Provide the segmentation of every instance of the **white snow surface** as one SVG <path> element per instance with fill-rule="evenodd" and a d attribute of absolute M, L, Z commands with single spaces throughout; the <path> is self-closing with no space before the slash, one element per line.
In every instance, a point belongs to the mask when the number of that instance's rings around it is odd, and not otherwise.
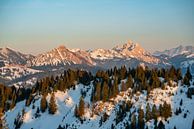
<path fill-rule="evenodd" d="M 151 95 L 150 99 L 146 100 L 147 93 L 145 91 L 142 93 L 137 93 L 131 97 L 130 96 L 131 91 L 130 87 L 127 91 L 119 93 L 116 98 L 112 99 L 112 101 L 104 103 L 100 101 L 96 103 L 92 104 L 90 100 L 91 92 L 93 87 L 92 82 L 89 86 L 85 86 L 81 84 L 76 85 L 75 90 L 71 89 L 65 92 L 59 91 L 55 92 L 56 101 L 58 109 L 57 114 L 53 115 L 48 114 L 48 108 L 45 113 L 39 113 L 42 115 L 36 119 L 34 116 L 37 108 L 40 104 L 40 100 L 41 96 L 37 96 L 37 99 L 34 104 L 35 108 L 32 110 L 32 103 L 29 107 L 25 107 L 25 101 L 19 102 L 14 109 L 5 113 L 5 117 L 7 122 L 10 129 L 14 129 L 14 120 L 19 112 L 20 114 L 23 108 L 24 108 L 26 112 L 24 116 L 24 122 L 21 127 L 21 129 L 31 129 L 29 128 L 38 129 L 56 129 L 60 125 L 64 125 L 69 124 L 69 129 L 73 128 L 84 129 L 90 129 L 88 128 L 97 129 L 110 129 L 111 125 L 115 123 L 114 118 L 115 120 L 115 112 L 118 108 L 118 104 L 124 101 L 130 100 L 134 104 L 130 110 L 131 113 L 140 107 L 144 109 L 144 113 L 145 111 L 147 102 L 151 105 L 156 104 L 157 107 L 159 104 L 163 104 L 165 101 L 171 105 L 173 113 L 172 112 L 172 117 L 168 118 L 169 123 L 162 118 L 157 118 L 163 120 L 165 125 L 166 129 L 172 129 L 176 125 L 176 129 L 191 129 L 192 121 L 194 118 L 194 112 L 193 108 L 194 104 L 194 99 L 188 99 L 185 93 L 187 90 L 187 86 L 180 86 L 180 82 L 179 84 L 174 83 L 175 87 L 169 87 L 167 84 L 165 90 L 158 88 L 153 90 L 150 95 Z M 79 99 L 81 95 L 80 90 L 86 91 L 86 97 L 84 98 L 85 102 L 85 117 L 84 115 L 85 120 L 82 124 L 74 115 L 74 111 L 75 105 L 79 103 Z M 99 128 L 99 123 L 100 117 L 104 111 L 109 115 L 108 121 L 105 121 Z M 123 121 L 114 126 L 119 129 L 124 127 L 123 123 L 128 121 L 129 111 Z M 180 106 L 179 104 L 181 99 L 183 100 L 183 105 L 181 105 L 182 113 L 178 115 L 173 114 Z M 155 121 L 151 120 L 145 124 L 148 125 L 149 129 L 154 129 L 153 122 Z M 88 104 L 93 105 L 98 113 L 92 116 L 92 106 L 87 106 Z M 183 118 L 184 113 L 187 113 L 187 117 Z M 47 97 L 48 102 L 50 98 L 50 93 Z M 182 89 L 183 93 L 180 92 Z"/>
<path fill-rule="evenodd" d="M 38 72 L 42 72 L 39 70 L 37 70 L 25 67 L 26 66 L 16 65 L 7 65 L 3 67 L 0 67 L 0 77 L 11 80 L 22 77 L 28 75 L 33 74 Z"/>

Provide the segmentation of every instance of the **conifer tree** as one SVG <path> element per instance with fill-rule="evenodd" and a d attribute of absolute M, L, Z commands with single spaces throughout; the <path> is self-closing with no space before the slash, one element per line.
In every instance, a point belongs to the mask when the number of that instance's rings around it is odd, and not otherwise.
<path fill-rule="evenodd" d="M 176 75 L 178 80 L 181 80 L 182 78 L 182 73 L 180 68 L 178 68 L 177 71 L 177 75 Z"/>
<path fill-rule="evenodd" d="M 113 92 L 113 96 L 114 96 L 118 95 L 119 91 L 118 86 L 118 78 L 116 76 L 114 79 Z"/>
<path fill-rule="evenodd" d="M 126 86 L 124 82 L 125 81 L 122 81 L 121 86 L 121 91 L 126 91 Z"/>
<path fill-rule="evenodd" d="M 187 69 L 186 75 L 188 78 L 190 82 L 192 79 L 192 77 L 189 66 Z"/>
<path fill-rule="evenodd" d="M 152 108 L 152 118 L 156 120 L 159 115 L 158 111 L 155 104 L 154 104 Z"/>
<path fill-rule="evenodd" d="M 131 127 L 132 129 L 136 129 L 136 115 L 134 113 L 131 118 Z"/>
<path fill-rule="evenodd" d="M 171 105 L 166 103 L 166 100 L 161 108 L 161 116 L 162 116 L 166 119 L 171 116 L 172 112 L 171 107 Z"/>
<path fill-rule="evenodd" d="M 54 92 L 53 94 L 52 92 L 49 104 L 49 113 L 51 114 L 55 114 L 57 110 L 57 105 L 56 104 Z"/>
<path fill-rule="evenodd" d="M 158 125 L 158 129 L 165 129 L 165 126 L 161 120 Z"/>
<path fill-rule="evenodd" d="M 122 66 L 120 70 L 120 74 L 121 78 L 120 76 L 121 80 L 126 78 L 127 70 L 125 66 Z"/>
<path fill-rule="evenodd" d="M 32 95 L 30 95 L 28 99 L 26 101 L 26 106 L 30 106 L 31 103 L 33 99 Z"/>
<path fill-rule="evenodd" d="M 190 86 L 190 82 L 188 77 L 185 75 L 183 79 L 183 84 L 189 86 Z"/>
<path fill-rule="evenodd" d="M 140 108 L 139 110 L 138 121 L 138 125 L 139 129 L 144 129 L 145 124 L 144 119 L 144 113 L 143 109 Z"/>
<path fill-rule="evenodd" d="M 46 108 L 47 110 L 47 105 L 46 94 L 44 94 L 41 99 L 40 106 L 40 108 L 41 112 L 45 112 Z"/>
<path fill-rule="evenodd" d="M 99 101 L 101 98 L 101 83 L 99 81 L 96 85 L 96 88 L 94 98 L 95 101 Z"/>
<path fill-rule="evenodd" d="M 190 129 L 194 129 L 194 119 L 192 123 L 192 128 Z"/>
<path fill-rule="evenodd" d="M 103 95 L 102 93 L 103 100 L 104 102 L 108 100 L 108 94 L 109 90 L 108 86 L 106 82 L 104 82 L 103 85 L 103 91 L 102 89 Z"/>
<path fill-rule="evenodd" d="M 187 71 L 183 79 L 183 84 L 190 86 L 190 81 L 192 80 L 192 76 L 190 72 L 190 68 L 188 66 Z"/>
<path fill-rule="evenodd" d="M 181 98 L 180 105 L 181 107 L 183 104 L 183 100 Z"/>
<path fill-rule="evenodd" d="M 146 121 L 149 121 L 150 120 L 152 116 L 150 107 L 149 103 L 147 103 L 146 108 Z"/>
<path fill-rule="evenodd" d="M 126 88 L 128 89 L 129 88 L 133 88 L 133 82 L 132 77 L 133 76 L 129 75 L 126 83 Z"/>
<path fill-rule="evenodd" d="M 38 106 L 35 114 L 35 118 L 39 117 L 40 115 L 40 110 Z"/>
<path fill-rule="evenodd" d="M 83 97 L 81 95 L 79 103 L 79 115 L 81 118 L 84 114 L 84 110 L 85 106 L 84 108 L 85 104 Z"/>
<path fill-rule="evenodd" d="M 79 111 L 77 105 L 75 106 L 74 115 L 77 117 L 79 117 Z"/>

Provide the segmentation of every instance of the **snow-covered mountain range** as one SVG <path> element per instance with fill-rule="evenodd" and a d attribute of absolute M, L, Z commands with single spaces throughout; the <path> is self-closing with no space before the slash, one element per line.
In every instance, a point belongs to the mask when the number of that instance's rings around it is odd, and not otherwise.
<path fill-rule="evenodd" d="M 145 63 L 148 65 L 167 65 L 167 62 L 162 61 L 158 58 L 154 56 L 150 53 L 144 49 L 138 44 L 131 41 L 129 41 L 125 44 L 116 46 L 111 49 L 97 49 L 89 51 L 85 50 L 77 49 L 71 49 L 67 48 L 64 46 L 59 46 L 58 48 L 54 48 L 53 50 L 34 56 L 20 53 L 9 48 L 1 48 L 0 51 L 0 58 L 3 62 L 7 62 L 13 64 L 18 64 L 27 65 L 28 67 L 35 66 L 44 66 L 49 65 L 56 66 L 60 64 L 66 65 L 77 64 L 83 64 L 91 66 L 99 66 L 105 68 L 108 64 L 113 67 L 118 63 L 121 62 L 126 62 L 126 61 L 131 63 L 133 62 L 128 60 L 132 60 L 136 61 L 136 65 L 140 64 L 141 63 Z"/>
<path fill-rule="evenodd" d="M 182 68 L 185 71 L 187 67 L 190 67 L 193 73 L 194 71 L 194 46 L 181 46 L 183 45 L 178 46 L 178 47 L 163 51 L 157 51 L 152 54 L 154 55 L 162 60 L 165 60 L 169 62 L 169 64 L 171 64 L 175 66 L 176 67 Z"/>
<path fill-rule="evenodd" d="M 147 51 L 138 44 L 133 42 L 130 39 L 127 43 L 115 46 L 111 49 L 99 49 L 89 50 L 73 49 L 67 48 L 63 45 L 62 45 L 47 52 L 41 53 L 36 56 L 29 54 L 24 54 L 10 48 L 0 48 L 0 65 L 1 69 L 7 69 L 5 70 L 14 72 L 14 75 L 9 75 L 9 77 L 4 77 L 10 73 L 2 73 L 2 76 L 0 76 L 0 80 L 4 81 L 4 82 L 11 80 L 21 77 L 21 73 L 28 73 L 35 74 L 27 69 L 33 69 L 42 71 L 38 73 L 41 73 L 45 71 L 55 71 L 61 68 L 69 68 L 73 67 L 95 71 L 98 69 L 105 69 L 112 68 L 115 66 L 120 67 L 124 65 L 128 67 L 135 67 L 141 65 L 152 67 L 169 67 L 173 65 L 178 68 L 183 68 L 183 74 L 187 67 L 191 67 L 191 72 L 194 73 L 194 46 L 178 46 L 178 47 L 163 51 L 157 51 L 153 53 L 153 54 Z M 22 67 L 19 69 L 23 69 L 23 72 L 11 69 L 16 66 L 17 67 Z"/>
<path fill-rule="evenodd" d="M 0 127 L 2 122 L 4 127 L 12 129 L 29 129 L 27 128 L 36 129 L 86 129 L 90 128 L 97 129 L 131 129 L 134 118 L 136 122 L 135 128 L 139 128 L 140 108 L 144 113 L 144 127 L 151 129 L 157 128 L 166 129 L 190 129 L 194 124 L 194 112 L 193 108 L 194 102 L 194 80 L 189 80 L 189 85 L 185 84 L 184 72 L 189 66 L 191 73 L 194 73 L 194 52 L 192 46 L 182 46 L 164 51 L 151 53 L 147 51 L 138 44 L 128 40 L 127 43 L 115 46 L 111 49 L 100 49 L 90 50 L 73 49 L 67 48 L 63 45 L 35 56 L 28 54 L 24 54 L 10 48 L 0 48 L 0 98 L 6 97 L 11 100 L 3 103 L 0 103 L 2 107 L 13 107 L 8 110 L 0 114 Z M 54 93 L 57 109 L 54 115 L 50 113 L 51 92 L 48 92 L 45 99 L 49 108 L 44 111 L 40 110 L 43 97 L 43 92 L 51 90 Z M 77 106 L 80 108 L 80 99 L 83 95 L 84 105 L 84 114 L 81 119 L 75 115 Z M 161 114 L 163 107 L 166 103 L 170 105 L 171 115 L 166 118 Z M 153 68 L 168 68 L 172 65 L 182 69 L 183 73 L 173 67 L 161 71 L 156 69 L 151 69 L 146 72 L 144 65 Z M 4 87 L 10 86 L 5 92 L 16 96 L 9 97 L 1 92 Z M 118 68 L 123 65 L 127 66 L 122 68 L 114 73 L 112 68 L 115 66 Z M 139 65 L 144 67 L 139 67 L 135 70 L 127 71 L 127 67 L 135 67 Z M 100 69 L 96 75 L 88 72 L 95 69 Z M 63 71 L 71 67 L 79 69 L 76 71 Z M 157 120 L 154 119 L 154 105 L 156 109 Z M 147 118 L 148 111 L 152 113 L 151 118 Z M 107 92 L 109 100 L 103 100 Z M 174 74 L 174 79 L 169 75 Z M 130 82 L 129 78 L 133 76 Z M 32 91 L 28 97 L 29 91 Z M 20 101 L 17 99 L 23 97 Z M 113 92 L 117 93 L 114 96 Z M 108 69 L 111 71 L 104 71 Z M 113 97 L 110 96 L 112 92 Z M 97 84 L 99 82 L 99 88 Z M 148 104 L 150 109 L 148 109 Z"/>
<path fill-rule="evenodd" d="M 41 54 L 40 54 L 31 60 L 28 61 L 28 65 L 30 66 L 34 66 L 51 65 L 56 65 L 61 64 L 65 65 L 78 64 L 82 64 L 93 65 L 94 63 L 91 59 L 87 52 L 77 51 L 75 52 L 71 51 L 64 46 L 59 46 L 59 47 L 52 50 L 48 52 Z"/>
<path fill-rule="evenodd" d="M 178 46 L 178 47 L 167 50 L 161 51 L 157 51 L 153 53 L 154 55 L 158 56 L 162 55 L 166 55 L 170 57 L 173 57 L 179 55 L 186 54 L 192 56 L 194 56 L 194 55 L 190 55 L 194 53 L 194 47 L 192 46 L 183 46 L 182 45 Z"/>
<path fill-rule="evenodd" d="M 33 58 L 34 58 L 34 56 L 29 54 L 24 54 L 20 52 L 14 50 L 10 48 L 4 47 L 6 48 L 0 48 L 0 66 L 7 64 L 12 64 L 21 65 L 25 65 L 27 62 L 29 60 Z"/>

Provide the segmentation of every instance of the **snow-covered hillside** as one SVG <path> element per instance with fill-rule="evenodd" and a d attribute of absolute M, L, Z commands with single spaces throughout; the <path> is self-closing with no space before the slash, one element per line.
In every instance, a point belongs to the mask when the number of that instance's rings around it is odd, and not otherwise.
<path fill-rule="evenodd" d="M 26 76 L 27 75 L 34 74 L 42 71 L 32 69 L 30 68 L 24 67 L 26 66 L 12 65 L 6 65 L 8 66 L 0 67 L 0 77 L 5 78 L 3 79 L 7 79 L 11 81 L 11 80 Z"/>
<path fill-rule="evenodd" d="M 174 87 L 169 87 L 166 83 L 164 90 L 159 88 L 152 90 L 148 98 L 146 91 L 143 91 L 143 93 L 138 92 L 132 96 L 130 87 L 127 91 L 122 92 L 114 98 L 109 101 L 104 103 L 100 101 L 96 103 L 91 103 L 90 99 L 93 86 L 92 82 L 89 86 L 85 86 L 81 84 L 76 85 L 74 90 L 73 88 L 65 92 L 57 91 L 55 94 L 58 110 L 55 115 L 50 115 L 47 109 L 45 113 L 39 113 L 37 118 L 35 115 L 40 104 L 40 100 L 41 96 L 36 95 L 36 101 L 28 107 L 25 106 L 25 101 L 18 103 L 14 109 L 5 113 L 5 118 L 9 128 L 12 129 L 14 128 L 14 120 L 17 116 L 17 115 L 22 113 L 23 108 L 25 112 L 23 119 L 23 123 L 20 129 L 27 129 L 31 128 L 36 129 L 56 129 L 60 126 L 62 127 L 66 127 L 69 129 L 75 128 L 82 129 L 87 129 L 91 128 L 96 129 L 110 129 L 113 124 L 115 128 L 122 129 L 126 127 L 126 122 L 130 123 L 130 118 L 131 114 L 137 114 L 139 107 L 146 111 L 146 106 L 148 102 L 151 107 L 154 103 L 157 107 L 165 102 L 169 103 L 172 108 L 172 116 L 165 121 L 163 118 L 159 117 L 158 120 L 162 120 L 165 125 L 166 129 L 171 129 L 175 127 L 178 129 L 191 129 L 193 118 L 194 120 L 194 112 L 193 107 L 194 103 L 194 99 L 187 98 L 186 94 L 187 90 L 187 86 L 181 86 L 181 82 L 178 84 L 174 83 Z M 86 91 L 85 102 L 85 112 L 83 124 L 79 119 L 74 116 L 75 105 L 79 103 L 79 99 L 81 95 L 81 90 Z M 132 101 L 132 107 L 129 112 L 126 112 L 126 115 L 123 120 L 116 125 L 115 123 L 116 113 L 120 104 L 128 101 Z M 151 121 L 146 122 L 146 126 L 150 129 L 154 129 L 154 120 L 149 120 Z M 105 111 L 108 116 L 107 120 L 100 124 L 100 120 L 104 113 Z M 182 112 L 175 116 L 176 109 L 180 107 Z M 50 98 L 50 93 L 47 97 L 48 102 Z M 181 98 L 183 102 L 182 107 L 180 104 Z M 92 110 L 97 111 L 94 115 Z"/>
<path fill-rule="evenodd" d="M 153 53 L 154 55 L 158 56 L 162 55 L 166 55 L 170 57 L 173 57 L 179 55 L 185 54 L 189 54 L 189 55 L 194 53 L 194 47 L 192 46 L 183 46 L 182 45 L 178 46 L 178 47 L 167 50 L 161 51 L 157 51 Z"/>
<path fill-rule="evenodd" d="M 14 50 L 10 48 L 4 47 L 5 48 L 0 48 L 0 63 L 1 61 L 5 64 L 3 65 L 9 64 L 24 65 L 28 62 L 26 61 L 31 59 L 32 57 L 33 59 L 33 56 L 29 54 L 24 54 Z"/>

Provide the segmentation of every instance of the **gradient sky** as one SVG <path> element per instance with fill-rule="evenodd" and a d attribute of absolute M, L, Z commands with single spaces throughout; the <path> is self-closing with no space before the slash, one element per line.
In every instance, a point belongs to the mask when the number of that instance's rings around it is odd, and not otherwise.
<path fill-rule="evenodd" d="M 139 43 L 146 49 L 150 51 L 167 49 L 181 45 L 190 45 L 194 44 L 194 0 L 0 0 L 0 47 L 10 47 L 23 52 L 37 54 L 41 52 L 47 51 L 62 44 L 70 48 L 94 49 L 95 48 L 111 48 L 118 44 L 123 44 L 129 39 Z"/>

